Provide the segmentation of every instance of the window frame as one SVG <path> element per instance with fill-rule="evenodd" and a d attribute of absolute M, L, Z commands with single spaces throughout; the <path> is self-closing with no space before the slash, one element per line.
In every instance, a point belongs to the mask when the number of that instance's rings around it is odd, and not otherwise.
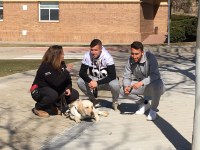
<path fill-rule="evenodd" d="M 3 21 L 3 3 L 4 2 L 0 1 L 0 10 L 2 10 L 2 20 L 0 17 L 0 21 Z M 2 5 L 2 6 L 1 7 L 1 5 Z"/>
<path fill-rule="evenodd" d="M 51 2 L 53 1 L 44 1 L 46 2 L 42 1 L 40 2 L 39 3 L 39 22 L 59 22 L 59 2 L 57 1 Z M 48 14 L 49 19 L 47 20 L 41 20 L 41 16 L 42 18 L 41 13 L 41 9 L 46 10 L 48 10 L 49 16 Z M 58 10 L 58 20 L 51 20 L 51 13 L 50 15 L 51 11 L 52 10 Z M 41 3 L 56 3 L 58 4 L 50 5 L 52 4 L 48 5 L 49 4 L 43 5 L 45 4 L 42 5 Z"/>

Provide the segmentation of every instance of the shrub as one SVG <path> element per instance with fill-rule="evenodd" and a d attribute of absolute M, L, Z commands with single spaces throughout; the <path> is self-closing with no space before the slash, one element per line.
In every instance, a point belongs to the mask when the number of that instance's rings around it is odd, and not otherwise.
<path fill-rule="evenodd" d="M 176 15 L 172 15 L 171 17 L 170 32 L 170 42 L 189 42 L 194 41 L 196 40 L 197 26 L 198 22 L 198 18 L 193 16 Z"/>
<path fill-rule="evenodd" d="M 175 21 L 173 22 L 171 22 L 170 33 L 170 41 L 174 43 L 181 42 L 185 40 L 186 39 L 185 32 L 185 26 L 181 24 L 179 23 L 181 22 Z"/>

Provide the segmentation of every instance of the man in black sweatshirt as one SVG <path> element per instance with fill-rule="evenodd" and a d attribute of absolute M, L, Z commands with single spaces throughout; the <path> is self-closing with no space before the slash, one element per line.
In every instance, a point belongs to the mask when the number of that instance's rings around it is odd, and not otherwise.
<path fill-rule="evenodd" d="M 116 78 L 116 74 L 115 65 L 112 57 L 106 49 L 102 46 L 102 42 L 98 39 L 95 39 L 91 42 L 90 47 L 90 51 L 86 52 L 82 61 L 82 62 L 79 74 L 80 77 L 77 82 L 79 87 L 84 94 L 89 97 L 89 98 L 94 104 L 94 106 L 97 102 L 96 99 L 98 90 L 110 90 L 112 94 L 112 97 L 113 101 L 112 106 L 114 110 L 118 110 L 118 100 L 120 89 L 120 87 L 118 79 Z M 88 72 L 88 68 L 89 70 L 89 75 Z"/>

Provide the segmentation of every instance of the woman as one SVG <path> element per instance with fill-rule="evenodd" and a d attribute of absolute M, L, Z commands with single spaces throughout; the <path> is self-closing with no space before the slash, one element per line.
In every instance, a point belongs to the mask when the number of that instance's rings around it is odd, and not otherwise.
<path fill-rule="evenodd" d="M 52 45 L 54 46 L 49 47 L 47 51 L 45 53 L 42 59 L 42 63 L 37 71 L 36 76 L 34 80 L 31 88 L 30 91 L 33 99 L 36 101 L 35 108 L 33 108 L 33 113 L 38 116 L 43 117 L 49 117 L 49 114 L 52 113 L 56 115 L 61 114 L 61 100 L 64 93 L 67 104 L 79 98 L 79 94 L 78 91 L 72 88 L 72 82 L 71 77 L 69 71 L 68 71 L 64 61 L 64 52 L 62 46 L 56 45 Z"/>

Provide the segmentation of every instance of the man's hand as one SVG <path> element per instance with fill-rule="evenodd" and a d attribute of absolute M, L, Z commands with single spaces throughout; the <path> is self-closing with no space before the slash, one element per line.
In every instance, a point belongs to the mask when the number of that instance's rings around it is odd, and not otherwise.
<path fill-rule="evenodd" d="M 134 83 L 132 86 L 134 89 L 137 89 L 144 85 L 143 82 L 139 81 L 141 82 Z"/>
<path fill-rule="evenodd" d="M 90 88 L 91 89 L 92 89 L 96 88 L 98 84 L 97 83 L 95 80 L 91 80 L 93 81 L 90 81 L 88 85 Z"/>
<path fill-rule="evenodd" d="M 126 86 L 125 88 L 124 86 L 124 92 L 125 94 L 129 94 L 131 87 L 130 86 Z"/>

